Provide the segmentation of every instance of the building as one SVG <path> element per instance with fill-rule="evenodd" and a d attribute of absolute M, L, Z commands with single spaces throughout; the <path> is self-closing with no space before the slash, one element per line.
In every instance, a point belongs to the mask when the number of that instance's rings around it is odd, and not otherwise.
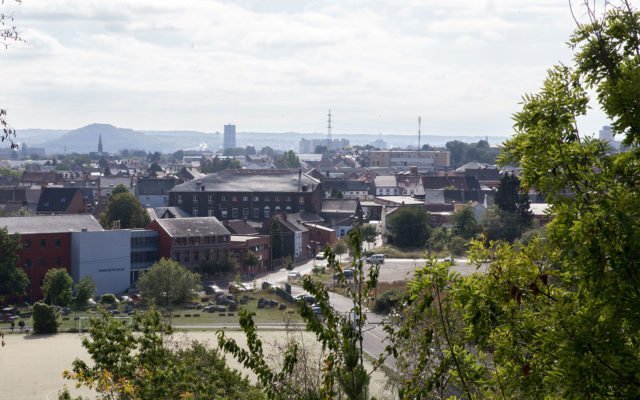
<path fill-rule="evenodd" d="M 449 168 L 451 166 L 450 151 L 429 151 L 407 150 L 389 150 L 387 151 L 369 151 L 364 154 L 365 166 L 370 167 L 407 167 L 414 166 L 420 169 L 433 170 Z"/>
<path fill-rule="evenodd" d="M 246 276 L 250 279 L 257 273 L 268 271 L 270 264 L 270 237 L 267 235 L 231 235 L 229 249 L 230 258 L 238 265 L 240 274 Z M 258 259 L 258 264 L 254 266 L 247 265 L 247 256 L 250 252 L 254 253 Z"/>
<path fill-rule="evenodd" d="M 149 208 L 168 207 L 169 191 L 177 184 L 178 180 L 172 177 L 162 178 L 147 178 L 138 178 L 134 192 L 143 207 Z"/>
<path fill-rule="evenodd" d="M 31 302 L 37 301 L 43 297 L 42 286 L 46 272 L 53 268 L 65 268 L 71 273 L 72 261 L 72 232 L 100 232 L 104 230 L 92 215 L 64 215 L 62 216 L 44 216 L 0 218 L 0 227 L 6 227 L 9 234 L 20 234 L 21 248 L 18 253 L 18 265 L 23 268 L 31 283 L 27 290 L 27 295 Z M 105 241 L 101 241 L 101 247 L 111 250 L 112 246 L 104 246 Z"/>
<path fill-rule="evenodd" d="M 224 126 L 223 148 L 224 150 L 237 147 L 236 142 L 236 126 L 231 124 L 228 124 Z"/>
<path fill-rule="evenodd" d="M 92 278 L 96 286 L 95 294 L 99 296 L 106 293 L 122 293 L 130 287 L 131 263 L 131 230 L 86 231 L 80 230 L 71 233 L 71 258 L 70 273 L 75 283 L 86 277 Z"/>
<path fill-rule="evenodd" d="M 179 262 L 186 267 L 194 271 L 200 271 L 202 262 L 219 262 L 229 258 L 229 249 L 230 233 L 218 219 L 210 217 L 201 217 L 197 218 L 154 219 L 147 228 L 157 231 L 159 236 L 159 255 L 163 258 L 169 258 Z"/>
<path fill-rule="evenodd" d="M 320 216 L 326 221 L 326 225 L 335 230 L 338 238 L 347 234 L 355 224 L 360 225 L 362 224 L 364 215 L 362 207 L 358 199 L 353 200 L 343 199 L 324 199 Z"/>
<path fill-rule="evenodd" d="M 262 227 L 262 233 L 266 235 L 273 236 L 278 235 L 280 239 L 272 237 L 271 239 L 273 259 L 274 265 L 281 265 L 283 258 L 288 257 L 294 260 L 304 259 L 312 256 L 315 250 L 311 246 L 311 242 L 309 229 L 305 225 L 303 220 L 300 214 L 295 214 L 279 213 L 272 218 L 265 221 Z M 281 249 L 276 249 L 277 243 L 281 245 Z M 276 254 L 281 254 L 280 258 L 276 259 Z M 277 229 L 272 225 L 277 224 Z"/>
<path fill-rule="evenodd" d="M 76 188 L 50 187 L 45 187 L 40 195 L 36 211 L 40 215 L 79 214 L 87 212 L 86 204 L 83 193 L 80 189 Z"/>
<path fill-rule="evenodd" d="M 159 261 L 159 235 L 157 231 L 144 229 L 134 229 L 130 231 L 130 256 L 131 260 L 130 277 L 130 285 L 134 286 L 142 272 L 148 269 L 154 264 Z"/>
<path fill-rule="evenodd" d="M 202 216 L 213 216 L 221 220 L 244 218 L 262 221 L 281 211 L 289 213 L 302 213 L 306 212 L 319 213 L 322 206 L 322 189 L 320 181 L 298 170 L 286 170 L 226 170 L 206 176 L 174 187 L 169 193 L 169 205 L 179 207 L 195 217 Z"/>

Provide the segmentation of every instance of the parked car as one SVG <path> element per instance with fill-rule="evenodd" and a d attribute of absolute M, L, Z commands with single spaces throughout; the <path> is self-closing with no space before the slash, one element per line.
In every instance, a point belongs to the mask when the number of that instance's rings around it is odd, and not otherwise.
<path fill-rule="evenodd" d="M 325 255 L 324 252 L 321 252 L 319 253 L 315 256 L 316 261 L 317 260 L 323 260 L 325 259 Z"/>
<path fill-rule="evenodd" d="M 455 262 L 455 260 L 452 256 L 448 256 L 443 259 L 443 261 L 448 262 L 453 262 L 451 263 Z"/>
<path fill-rule="evenodd" d="M 302 276 L 301 275 L 299 271 L 289 271 L 287 275 L 287 278 L 290 279 L 298 279 Z"/>
<path fill-rule="evenodd" d="M 247 289 L 240 283 L 233 282 L 229 283 L 228 289 L 230 293 L 243 293 L 247 291 Z"/>
<path fill-rule="evenodd" d="M 214 284 L 209 285 L 205 286 L 205 293 L 209 295 L 216 295 L 214 296 L 224 295 L 224 291 L 218 286 Z"/>
<path fill-rule="evenodd" d="M 315 297 L 312 295 L 304 293 L 305 294 L 301 294 L 294 297 L 298 301 L 305 301 L 310 305 L 315 303 Z"/>
<path fill-rule="evenodd" d="M 368 263 L 379 264 L 383 264 L 384 262 L 384 254 L 373 254 L 365 259 L 366 262 Z"/>

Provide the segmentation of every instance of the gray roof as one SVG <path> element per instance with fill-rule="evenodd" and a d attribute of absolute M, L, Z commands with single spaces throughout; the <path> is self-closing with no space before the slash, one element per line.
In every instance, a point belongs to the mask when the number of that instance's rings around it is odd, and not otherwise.
<path fill-rule="evenodd" d="M 230 235 L 230 233 L 218 219 L 214 217 L 195 217 L 193 218 L 182 218 L 160 219 L 154 220 L 172 237 L 198 237 L 212 235 Z"/>
<path fill-rule="evenodd" d="M 338 212 L 339 213 L 353 213 L 356 211 L 358 202 L 357 200 L 343 199 L 324 199 L 322 203 L 322 213 Z"/>
<path fill-rule="evenodd" d="M 136 184 L 135 193 L 137 195 L 165 195 L 177 184 L 177 179 L 173 178 L 139 178 Z"/>
<path fill-rule="evenodd" d="M 298 170 L 224 170 L 174 187 L 170 192 L 189 192 L 202 191 L 203 186 L 205 192 L 297 192 L 306 185 L 307 190 L 311 191 L 317 187 L 320 182 L 304 173 L 301 174 L 301 182 L 298 181 L 299 175 Z"/>
<path fill-rule="evenodd" d="M 79 215 L 39 216 L 23 217 L 10 217 L 0 218 L 0 227 L 7 227 L 9 233 L 29 234 L 42 233 L 80 232 L 83 228 L 89 231 L 103 231 L 104 229 L 92 215 L 88 214 L 81 214 Z"/>
<path fill-rule="evenodd" d="M 375 179 L 375 186 L 378 187 L 397 187 L 396 176 L 391 176 L 384 175 L 380 176 L 376 176 Z"/>

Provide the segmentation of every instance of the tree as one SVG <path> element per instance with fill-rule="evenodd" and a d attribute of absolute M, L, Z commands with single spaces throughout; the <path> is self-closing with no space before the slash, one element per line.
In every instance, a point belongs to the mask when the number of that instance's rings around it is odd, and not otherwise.
<path fill-rule="evenodd" d="M 224 274 L 230 273 L 236 270 L 236 264 L 229 258 L 218 260 L 211 260 L 203 261 L 200 266 L 202 271 L 207 274 L 213 275 Z"/>
<path fill-rule="evenodd" d="M 259 265 L 260 261 L 259 257 L 253 252 L 249 251 L 245 259 L 245 264 L 249 269 L 250 274 L 255 272 L 255 268 Z"/>
<path fill-rule="evenodd" d="M 333 245 L 331 250 L 337 255 L 341 258 L 341 255 L 347 253 L 348 249 L 346 241 L 342 238 L 338 239 Z"/>
<path fill-rule="evenodd" d="M 286 150 L 283 154 L 276 162 L 277 165 L 284 168 L 300 168 L 300 163 L 298 157 L 293 150 Z"/>
<path fill-rule="evenodd" d="M 431 229 L 428 223 L 428 215 L 422 208 L 405 206 L 398 208 L 389 219 L 388 228 L 391 232 L 393 237 L 393 243 L 400 247 L 424 247 L 429 236 Z"/>
<path fill-rule="evenodd" d="M 101 225 L 107 229 L 112 227 L 114 221 L 120 221 L 120 229 L 144 228 L 149 224 L 150 220 L 149 216 L 136 197 L 126 189 L 125 185 L 118 185 L 113 190 L 109 198 L 106 211 L 101 215 Z"/>
<path fill-rule="evenodd" d="M 314 154 L 324 154 L 328 152 L 328 147 L 323 145 L 317 145 L 314 150 Z"/>
<path fill-rule="evenodd" d="M 162 156 L 160 152 L 156 151 L 154 153 L 150 154 L 149 155 L 148 160 L 153 163 L 158 163 L 162 158 Z"/>
<path fill-rule="evenodd" d="M 202 173 L 213 173 L 221 171 L 227 169 L 237 169 L 241 167 L 241 164 L 239 160 L 228 158 L 221 159 L 217 156 L 211 160 L 207 159 L 203 159 L 201 162 L 201 167 L 200 169 Z"/>
<path fill-rule="evenodd" d="M 465 239 L 470 239 L 482 230 L 477 222 L 475 216 L 473 209 L 470 206 L 466 205 L 454 213 L 453 218 L 453 224 L 454 222 L 453 230 L 455 234 L 460 236 Z"/>
<path fill-rule="evenodd" d="M 260 150 L 260 154 L 264 155 L 268 155 L 271 159 L 275 159 L 275 151 L 269 146 L 265 146 Z"/>
<path fill-rule="evenodd" d="M 46 304 L 66 307 L 71 303 L 72 297 L 72 292 L 73 280 L 65 268 L 55 268 L 47 271 L 44 278 L 43 289 Z"/>
<path fill-rule="evenodd" d="M 5 296 L 15 294 L 22 295 L 29 284 L 29 280 L 26 274 L 22 269 L 18 267 L 18 251 L 20 247 L 20 238 L 18 234 L 9 235 L 7 228 L 0 228 L 0 296 Z"/>
<path fill-rule="evenodd" d="M 521 186 L 544 193 L 554 218 L 546 227 L 543 235 L 535 235 L 525 243 L 471 241 L 470 258 L 479 263 L 489 260 L 486 273 L 463 278 L 434 266 L 416 274 L 416 280 L 408 286 L 421 292 L 412 294 L 402 338 L 426 338 L 423 342 L 409 341 L 407 349 L 426 349 L 415 353 L 406 372 L 428 371 L 424 374 L 412 374 L 404 387 L 422 391 L 448 386 L 445 396 L 462 391 L 466 398 L 548 398 L 579 399 L 640 398 L 640 354 L 636 342 L 640 334 L 640 273 L 640 224 L 636 214 L 640 206 L 640 168 L 638 164 L 640 137 L 640 104 L 635 100 L 640 86 L 640 15 L 626 0 L 618 3 L 608 2 L 606 15 L 599 16 L 587 5 L 588 23 L 579 23 L 570 41 L 574 54 L 573 64 L 551 67 L 539 93 L 525 95 L 521 111 L 514 115 L 516 134 L 504 144 L 500 163 L 521 166 Z M 587 114 L 591 91 L 611 121 L 615 133 L 623 136 L 629 151 L 612 154 L 608 143 L 580 133 L 576 120 Z M 429 397 L 416 391 L 407 393 L 407 398 Z M 432 371 L 439 375 L 445 370 L 448 375 L 434 382 Z M 434 313 L 429 319 L 426 310 Z"/>
<path fill-rule="evenodd" d="M 272 260 L 277 260 L 283 256 L 284 248 L 284 241 L 282 236 L 283 234 L 280 228 L 277 218 L 272 217 L 270 228 L 271 244 L 271 256 Z"/>
<path fill-rule="evenodd" d="M 249 145 L 245 147 L 244 154 L 245 156 L 249 156 L 256 155 L 256 150 L 254 146 Z"/>
<path fill-rule="evenodd" d="M 74 307 L 77 309 L 81 309 L 85 307 L 89 299 L 93 297 L 95 292 L 96 287 L 94 281 L 89 277 L 83 277 L 75 286 L 75 296 L 73 300 Z"/>
<path fill-rule="evenodd" d="M 179 305 L 191 300 L 200 289 L 200 278 L 198 274 L 191 272 L 179 263 L 173 260 L 163 258 L 155 264 L 144 274 L 139 279 L 138 284 L 142 297 L 150 300 L 153 304 L 165 306 L 174 305 Z"/>
<path fill-rule="evenodd" d="M 178 150 L 172 154 L 173 158 L 178 161 L 182 161 L 184 157 L 184 151 L 182 150 Z"/>
<path fill-rule="evenodd" d="M 533 220 L 531 211 L 529 205 L 529 198 L 527 193 L 520 188 L 520 181 L 515 175 L 509 174 L 505 174 L 501 179 L 495 198 L 496 206 L 488 211 L 485 215 L 485 230 L 490 240 L 503 240 L 512 241 L 517 239 L 525 231 L 530 228 Z"/>
<path fill-rule="evenodd" d="M 366 224 L 361 227 L 362 237 L 363 235 L 363 240 L 369 244 L 374 243 L 378 234 L 375 226 L 370 224 Z"/>
<path fill-rule="evenodd" d="M 37 334 L 52 334 L 57 333 L 59 323 L 58 321 L 56 308 L 54 306 L 45 304 L 41 302 L 37 302 L 33 307 L 33 314 L 34 332 Z"/>
<path fill-rule="evenodd" d="M 163 170 L 161 166 L 156 163 L 152 163 L 148 169 L 148 172 L 151 174 L 155 174 L 159 172 L 163 172 Z"/>
<path fill-rule="evenodd" d="M 82 342 L 92 360 L 91 364 L 77 358 L 73 363 L 72 371 L 65 371 L 64 378 L 72 380 L 78 385 L 87 387 L 97 392 L 100 399 L 220 399 L 224 400 L 239 399 L 258 400 L 264 398 L 259 389 L 253 385 L 237 371 L 230 369 L 218 351 L 196 341 L 180 344 L 171 339 L 172 330 L 170 325 L 162 322 L 159 311 L 153 310 L 135 316 L 133 326 L 124 324 L 103 310 L 99 315 L 92 318 L 87 336 L 83 337 Z M 66 388 L 60 398 L 71 398 Z"/>

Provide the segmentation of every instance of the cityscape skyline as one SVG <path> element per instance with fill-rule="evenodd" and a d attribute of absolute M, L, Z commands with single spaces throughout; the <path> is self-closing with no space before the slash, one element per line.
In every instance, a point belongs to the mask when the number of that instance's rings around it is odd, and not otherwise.
<path fill-rule="evenodd" d="M 511 135 L 513 115 L 523 94 L 537 91 L 549 66 L 572 59 L 566 42 L 575 26 L 567 3 L 548 0 L 523 2 L 454 0 L 444 4 L 433 1 L 345 1 L 338 4 L 327 1 L 285 1 L 270 5 L 260 1 L 183 1 L 179 5 L 167 0 L 116 1 L 108 2 L 71 0 L 56 1 L 32 0 L 18 4 L 6 2 L 1 9 L 13 14 L 25 42 L 12 44 L 1 53 L 3 75 L 11 76 L 0 94 L 0 104 L 8 110 L 8 121 L 16 128 L 72 129 L 98 121 L 140 130 L 194 130 L 211 132 L 231 120 L 246 131 L 315 133 L 326 131 L 326 109 L 333 109 L 333 134 L 416 134 L 421 115 L 423 135 Z M 579 122 L 588 135 L 608 123 L 600 111 Z M 576 17 L 581 18 L 584 10 L 577 6 Z"/>

